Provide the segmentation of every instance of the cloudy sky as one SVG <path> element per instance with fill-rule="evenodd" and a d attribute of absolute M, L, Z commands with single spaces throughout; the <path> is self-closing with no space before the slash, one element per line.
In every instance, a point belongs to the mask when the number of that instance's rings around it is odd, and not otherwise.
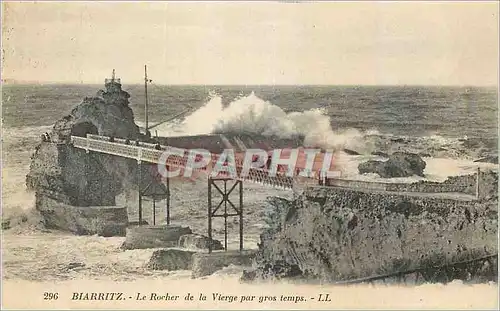
<path fill-rule="evenodd" d="M 468 3 L 434 3 L 421 1 L 417 3 L 370 3 L 366 2 L 340 3 L 277 3 L 273 2 L 233 3 L 198 2 L 98 3 L 56 3 L 52 2 L 24 3 L 3 3 L 3 79 L 21 81 L 99 83 L 115 68 L 124 83 L 140 83 L 143 76 L 143 65 L 147 64 L 150 77 L 160 84 L 364 84 L 393 85 L 397 84 L 444 85 L 496 85 L 498 74 L 498 2 Z"/>

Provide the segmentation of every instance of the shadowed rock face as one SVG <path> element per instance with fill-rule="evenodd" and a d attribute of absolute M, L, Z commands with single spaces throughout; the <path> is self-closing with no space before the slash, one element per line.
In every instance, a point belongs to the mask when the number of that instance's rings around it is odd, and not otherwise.
<path fill-rule="evenodd" d="M 423 172 L 426 166 L 425 162 L 418 154 L 400 152 L 396 152 L 390 155 L 388 161 L 369 161 L 359 164 L 358 169 L 360 174 L 369 173 L 375 173 L 384 178 L 401 177 L 407 177 L 415 175 L 424 176 Z"/>
<path fill-rule="evenodd" d="M 268 200 L 268 211 L 264 216 L 268 227 L 261 237 L 254 276 L 247 278 L 292 277 L 299 275 L 303 277 L 333 281 L 345 280 L 386 274 L 431 266 L 439 266 L 478 258 L 483 256 L 497 254 L 497 197 L 486 195 L 483 199 L 466 201 L 425 197 L 363 192 L 343 188 L 311 187 L 293 201 L 275 198 Z M 493 183 L 498 175 L 489 173 L 481 184 L 482 188 L 493 190 Z"/>
<path fill-rule="evenodd" d="M 121 84 L 114 82 L 106 83 L 106 90 L 100 90 L 95 97 L 87 97 L 66 116 L 56 122 L 47 139 L 43 139 L 36 148 L 31 161 L 30 170 L 26 178 L 27 188 L 35 191 L 38 197 L 45 196 L 62 203 L 74 206 L 110 206 L 115 205 L 115 196 L 122 192 L 124 188 L 131 188 L 137 185 L 137 170 L 140 166 L 142 179 L 140 183 L 143 190 L 153 179 L 150 173 L 151 165 L 144 165 L 138 166 L 136 161 L 93 152 L 87 154 L 84 150 L 73 148 L 69 141 L 72 135 L 85 137 L 88 133 L 107 136 L 134 139 L 145 140 L 134 121 L 134 114 L 128 103 L 129 94 L 121 89 Z M 37 203 L 37 209 L 42 211 L 46 208 Z M 36 202 L 44 202 L 43 199 Z"/>

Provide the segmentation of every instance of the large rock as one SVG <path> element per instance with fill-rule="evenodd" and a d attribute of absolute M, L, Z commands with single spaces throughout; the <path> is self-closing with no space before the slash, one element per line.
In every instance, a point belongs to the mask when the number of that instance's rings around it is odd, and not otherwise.
<path fill-rule="evenodd" d="M 179 237 L 179 247 L 190 249 L 195 249 L 208 250 L 210 245 L 212 250 L 222 250 L 223 246 L 221 242 L 217 240 L 211 239 L 205 236 L 197 234 L 187 234 Z"/>
<path fill-rule="evenodd" d="M 40 205 L 44 198 L 68 205 L 79 207 L 111 206 L 116 205 L 115 197 L 126 189 L 137 188 L 138 183 L 143 190 L 148 185 L 153 184 L 149 188 L 159 189 L 157 193 L 165 193 L 165 186 L 150 174 L 152 165 L 148 164 L 137 165 L 137 161 L 94 152 L 86 153 L 85 150 L 74 148 L 70 141 L 71 136 L 77 136 L 86 137 L 87 133 L 134 140 L 148 140 L 147 136 L 141 134 L 134 120 L 134 116 L 128 102 L 129 94 L 121 89 L 121 84 L 107 80 L 105 85 L 106 89 L 98 92 L 95 97 L 87 97 L 66 116 L 56 122 L 51 132 L 44 134 L 32 157 L 29 173 L 26 177 L 26 184 L 28 189 L 35 192 L 37 199 L 36 208 L 41 211 L 47 207 Z M 44 211 L 42 216 L 47 218 L 47 223 L 54 222 L 54 216 Z M 138 170 L 141 170 L 141 180 L 137 180 Z M 156 199 L 163 199 L 160 195 Z M 62 218 L 60 222 L 66 221 Z"/>
<path fill-rule="evenodd" d="M 167 270 L 171 271 L 178 270 L 190 270 L 192 266 L 192 256 L 195 252 L 191 251 L 175 249 L 162 249 L 154 251 L 154 252 L 147 265 L 147 269 L 158 270 Z"/>
<path fill-rule="evenodd" d="M 185 227 L 172 225 L 162 225 L 158 226 L 144 225 L 129 227 L 126 231 L 126 239 L 122 246 L 122 249 L 135 249 L 160 248 L 177 247 L 181 236 L 193 233 L 189 227 Z"/>
<path fill-rule="evenodd" d="M 498 164 L 498 155 L 489 155 L 487 156 L 476 160 L 473 162 L 478 162 L 489 163 Z"/>
<path fill-rule="evenodd" d="M 109 206 L 90 206 L 82 207 L 69 205 L 43 195 L 36 194 L 36 206 L 43 219 L 43 223 L 46 228 L 72 232 L 79 235 L 98 235 L 107 237 L 114 236 L 125 236 L 128 223 L 128 215 L 126 207 Z"/>
<path fill-rule="evenodd" d="M 230 265 L 245 266 L 251 266 L 256 254 L 256 250 L 245 250 L 243 251 L 222 251 L 210 253 L 196 253 L 193 255 L 192 272 L 192 277 L 196 278 L 210 275 L 219 270 Z"/>
<path fill-rule="evenodd" d="M 369 161 L 359 164 L 358 169 L 360 174 L 369 173 L 375 173 L 384 178 L 401 177 L 407 177 L 415 175 L 424 176 L 424 171 L 426 164 L 424 160 L 418 155 L 413 153 L 396 152 L 390 155 L 388 161 Z"/>
<path fill-rule="evenodd" d="M 336 187 L 311 187 L 293 201 L 278 201 L 275 214 L 269 213 L 274 219 L 265 222 L 271 225 L 262 235 L 256 260 L 256 271 L 248 274 L 245 278 L 273 276 L 280 277 L 290 277 L 299 275 L 327 281 L 339 281 L 444 265 L 498 254 L 497 237 L 497 197 L 484 198 L 483 200 L 458 200 L 446 199 L 429 196 L 410 196 L 376 192 L 372 193 Z M 485 183 L 493 185 L 494 178 L 489 178 Z"/>

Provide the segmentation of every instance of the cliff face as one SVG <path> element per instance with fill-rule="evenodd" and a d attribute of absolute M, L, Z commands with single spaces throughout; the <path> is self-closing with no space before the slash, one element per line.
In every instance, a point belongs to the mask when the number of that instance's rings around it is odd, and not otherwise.
<path fill-rule="evenodd" d="M 121 85 L 113 81 L 106 84 L 106 90 L 99 91 L 95 97 L 87 97 L 66 116 L 56 122 L 51 132 L 42 135 L 42 140 L 33 154 L 29 172 L 26 178 L 27 188 L 36 192 L 36 207 L 42 214 L 46 221 L 54 222 L 53 201 L 70 206 L 115 206 L 115 197 L 122 192 L 124 188 L 138 187 L 137 170 L 139 166 L 142 171 L 141 189 L 151 182 L 158 184 L 149 173 L 151 167 L 145 164 L 138 166 L 136 161 L 93 152 L 88 153 L 84 150 L 73 148 L 69 140 L 72 135 L 85 137 L 88 133 L 134 140 L 145 140 L 134 121 L 134 116 L 128 102 L 129 94 L 121 90 Z M 163 188 L 163 183 L 157 185 Z"/>
<path fill-rule="evenodd" d="M 336 281 L 385 274 L 436 265 L 443 265 L 476 258 L 480 256 L 497 254 L 497 198 L 490 195 L 478 200 L 471 199 L 455 200 L 433 197 L 363 191 L 334 187 L 310 187 L 292 203 L 274 199 L 273 225 L 261 238 L 258 269 L 263 274 L 280 272 L 285 274 L 301 274 L 330 281 Z"/>

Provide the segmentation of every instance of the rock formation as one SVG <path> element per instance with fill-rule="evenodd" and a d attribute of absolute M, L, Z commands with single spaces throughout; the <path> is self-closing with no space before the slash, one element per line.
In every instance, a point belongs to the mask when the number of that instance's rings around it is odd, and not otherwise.
<path fill-rule="evenodd" d="M 476 200 L 456 200 L 425 196 L 413 196 L 366 192 L 343 188 L 310 187 L 293 201 L 274 198 L 269 200 L 267 216 L 268 229 L 262 234 L 256 261 L 256 270 L 246 273 L 245 278 L 286 277 L 300 276 L 329 281 L 338 281 L 386 274 L 430 266 L 450 264 L 489 255 L 497 255 L 497 197 L 487 193 L 494 191 L 493 181 L 499 179 L 496 174 L 489 173 L 485 182 L 485 192 Z"/>
<path fill-rule="evenodd" d="M 376 173 L 384 178 L 401 177 L 408 177 L 413 175 L 424 176 L 424 171 L 426 164 L 424 160 L 417 154 L 400 152 L 396 152 L 390 155 L 388 161 L 369 161 L 359 164 L 358 169 L 360 174 L 369 173 Z"/>
<path fill-rule="evenodd" d="M 40 211 L 47 227 L 67 230 L 82 234 L 92 234 L 92 229 L 75 226 L 82 214 L 75 209 L 66 209 L 62 206 L 86 207 L 105 206 L 115 206 L 115 196 L 120 194 L 125 187 L 129 188 L 137 185 L 137 171 L 138 167 L 144 172 L 140 181 L 142 189 L 152 180 L 148 171 L 152 168 L 147 165 L 138 166 L 136 161 L 93 152 L 87 154 L 84 150 L 73 148 L 70 141 L 71 135 L 84 137 L 88 134 L 93 134 L 135 140 L 146 140 L 135 123 L 133 112 L 129 105 L 128 99 L 130 95 L 121 89 L 119 80 L 107 79 L 105 84 L 106 90 L 100 90 L 95 97 L 87 97 L 66 116 L 56 122 L 51 132 L 42 135 L 42 140 L 33 154 L 29 172 L 26 178 L 27 188 L 36 192 L 36 209 Z M 118 222 L 126 222 L 125 218 Z M 120 231 L 124 234 L 124 228 Z"/>
<path fill-rule="evenodd" d="M 490 155 L 485 157 L 484 157 L 480 159 L 475 160 L 474 162 L 482 162 L 489 163 L 498 164 L 498 155 Z"/>

